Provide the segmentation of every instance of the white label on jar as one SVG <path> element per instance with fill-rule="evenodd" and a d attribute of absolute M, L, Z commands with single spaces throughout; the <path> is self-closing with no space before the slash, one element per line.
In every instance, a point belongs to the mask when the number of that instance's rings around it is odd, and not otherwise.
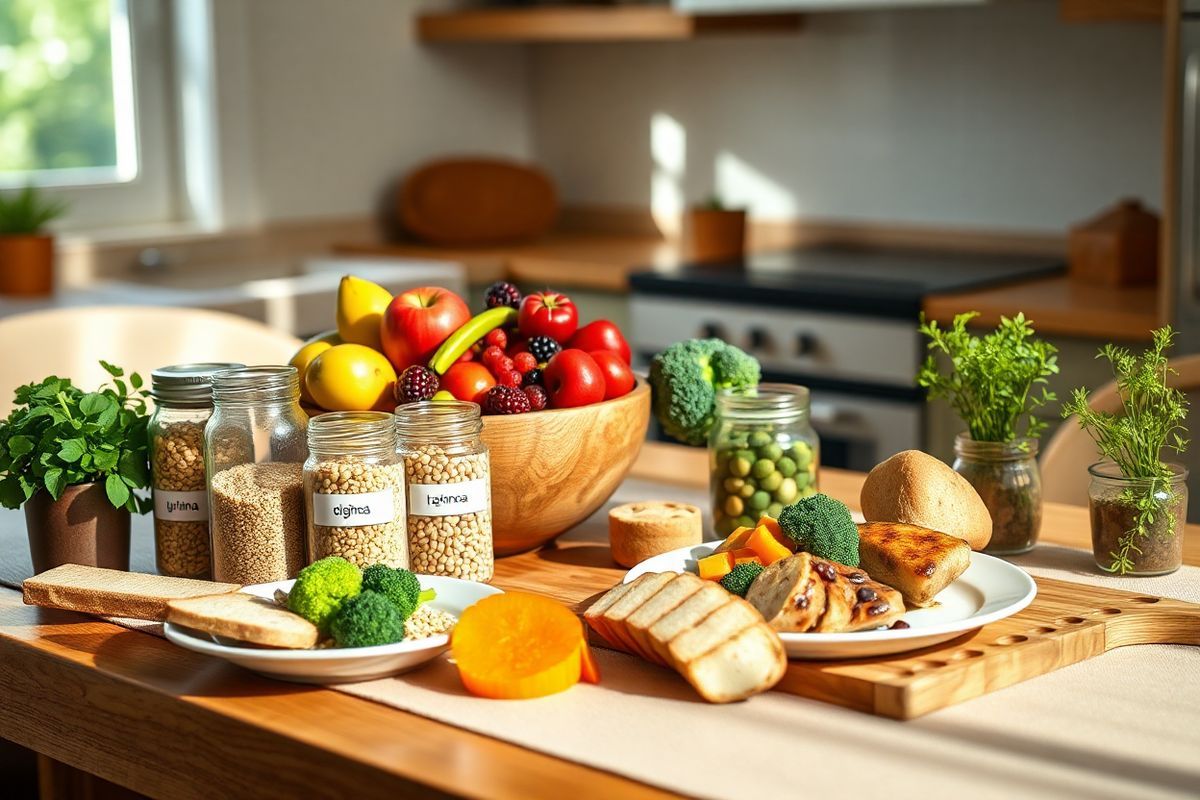
<path fill-rule="evenodd" d="M 482 512 L 488 508 L 489 482 L 485 478 L 467 481 L 441 484 L 409 484 L 409 513 L 418 516 L 445 516 L 469 514 Z"/>
<path fill-rule="evenodd" d="M 375 492 L 352 494 L 334 494 L 312 493 L 313 523 L 325 527 L 351 527 L 386 524 L 395 520 L 394 493 L 391 489 Z"/>
<path fill-rule="evenodd" d="M 157 519 L 173 521 L 208 521 L 208 503 L 207 492 L 203 490 L 193 491 L 171 491 L 155 489 L 153 493 L 154 507 L 154 515 Z"/>

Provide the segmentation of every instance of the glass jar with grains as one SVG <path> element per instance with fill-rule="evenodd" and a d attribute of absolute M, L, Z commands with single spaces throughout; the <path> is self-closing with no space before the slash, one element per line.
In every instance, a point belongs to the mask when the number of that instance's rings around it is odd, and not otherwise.
<path fill-rule="evenodd" d="M 289 366 L 256 366 L 219 372 L 212 377 L 214 412 L 205 431 L 205 458 L 209 489 L 213 580 L 246 584 L 291 579 L 306 564 L 303 465 L 307 457 L 307 417 L 299 404 L 298 370 Z"/>
<path fill-rule="evenodd" d="M 209 578 L 211 573 L 209 514 L 204 462 L 204 429 L 212 413 L 211 377 L 215 372 L 242 366 L 235 363 L 195 363 L 163 367 L 152 371 L 152 393 L 155 409 L 148 424 L 151 466 L 156 562 L 159 573 L 173 577 Z"/>
<path fill-rule="evenodd" d="M 804 386 L 764 383 L 754 387 L 724 390 L 717 395 L 717 419 L 709 435 L 710 483 L 715 531 L 723 538 L 739 527 L 752 527 L 763 513 L 776 518 L 784 507 L 817 491 L 820 454 L 819 437 L 811 425 L 809 391 Z"/>
<path fill-rule="evenodd" d="M 492 578 L 494 565 L 492 532 L 489 453 L 481 438 L 482 424 L 479 405 L 467 402 L 427 402 L 405 404 L 395 410 L 399 452 L 403 460 L 408 491 L 408 527 L 410 568 L 417 573 L 448 576 L 484 582 Z"/>
<path fill-rule="evenodd" d="M 375 411 L 350 411 L 322 414 L 310 420 L 308 428 L 309 457 L 304 466 L 309 561 L 313 561 L 329 556 L 340 556 L 363 568 L 380 562 L 396 568 L 409 566 L 405 511 L 404 470 L 396 449 L 396 430 L 394 414 Z"/>

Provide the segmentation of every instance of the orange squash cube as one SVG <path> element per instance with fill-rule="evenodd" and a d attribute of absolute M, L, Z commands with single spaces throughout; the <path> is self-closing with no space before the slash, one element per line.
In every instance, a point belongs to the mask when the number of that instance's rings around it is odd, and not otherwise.
<path fill-rule="evenodd" d="M 763 514 L 757 522 L 756 527 L 766 527 L 776 539 L 781 544 L 794 552 L 794 545 L 784 532 L 776 519 L 768 515 Z"/>
<path fill-rule="evenodd" d="M 753 532 L 753 528 L 742 526 L 734 530 L 718 547 L 714 552 L 719 553 L 733 550 L 745 547 L 745 543 Z"/>
<path fill-rule="evenodd" d="M 735 565 L 732 551 L 720 552 L 698 560 L 698 571 L 701 578 L 715 581 L 719 580 L 731 571 Z"/>
<path fill-rule="evenodd" d="M 747 547 L 753 550 L 759 557 L 764 566 L 768 566 L 774 562 L 792 555 L 791 551 L 777 540 L 769 528 L 765 526 L 758 526 L 747 541 Z"/>
<path fill-rule="evenodd" d="M 735 566 L 745 563 L 754 563 L 762 565 L 762 560 L 756 551 L 750 548 L 743 548 L 731 551 L 734 558 Z"/>

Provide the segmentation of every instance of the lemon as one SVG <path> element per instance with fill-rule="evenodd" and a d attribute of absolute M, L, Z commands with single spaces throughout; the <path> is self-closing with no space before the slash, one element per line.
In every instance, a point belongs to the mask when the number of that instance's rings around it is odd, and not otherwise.
<path fill-rule="evenodd" d="M 323 352 L 332 348 L 333 344 L 323 339 L 316 339 L 304 344 L 295 354 L 288 363 L 296 368 L 299 374 L 301 397 L 301 401 L 311 405 L 316 403 L 308 392 L 305 383 L 306 372 L 314 359 Z"/>
<path fill-rule="evenodd" d="M 372 282 L 350 275 L 342 277 L 338 291 L 336 315 L 337 332 L 343 342 L 368 346 L 377 350 L 381 349 L 380 328 L 383 315 L 393 296 L 384 288 Z"/>
<path fill-rule="evenodd" d="M 343 344 L 330 347 L 317 354 L 306 370 L 304 384 L 309 395 L 317 405 L 326 410 L 392 410 L 395 405 L 393 390 L 397 376 L 391 363 L 379 352 L 361 344 Z"/>

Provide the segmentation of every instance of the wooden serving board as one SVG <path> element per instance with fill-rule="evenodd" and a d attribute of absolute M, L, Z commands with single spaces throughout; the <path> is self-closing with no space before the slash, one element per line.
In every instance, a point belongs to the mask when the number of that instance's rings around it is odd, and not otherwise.
<path fill-rule="evenodd" d="M 1016 615 L 934 647 L 883 658 L 846 661 L 792 661 L 777 690 L 895 719 L 911 719 L 1101 654 L 1119 646 L 1138 644 L 1175 644 L 1200 645 L 1200 605 L 1153 596 L 1037 577 L 1038 593 L 1031 605 Z"/>

